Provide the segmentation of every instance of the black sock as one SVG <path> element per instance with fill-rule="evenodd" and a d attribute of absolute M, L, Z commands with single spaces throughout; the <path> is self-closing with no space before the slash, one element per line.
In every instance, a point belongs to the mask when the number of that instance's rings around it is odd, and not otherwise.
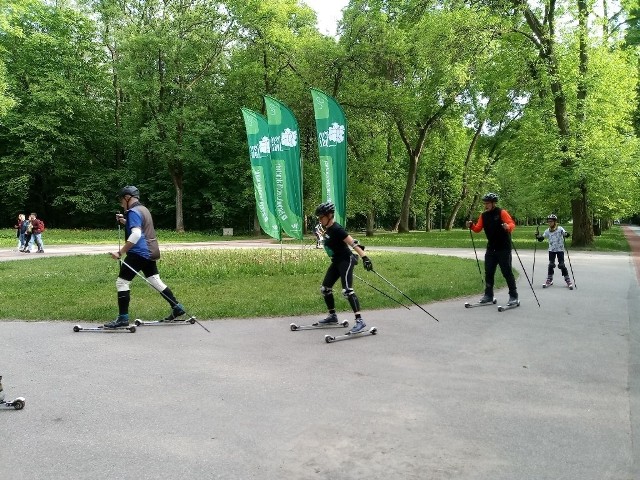
<path fill-rule="evenodd" d="M 162 293 L 165 298 L 169 303 L 172 308 L 178 304 L 178 300 L 177 300 L 169 287 L 162 291 Z"/>
<path fill-rule="evenodd" d="M 128 315 L 128 309 L 130 301 L 130 291 L 128 290 L 126 291 L 118 291 L 117 296 L 118 301 L 119 315 Z"/>

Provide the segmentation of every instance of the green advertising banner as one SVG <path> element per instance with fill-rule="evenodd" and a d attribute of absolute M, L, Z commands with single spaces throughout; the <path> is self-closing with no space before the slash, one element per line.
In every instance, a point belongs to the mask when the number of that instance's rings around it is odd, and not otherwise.
<path fill-rule="evenodd" d="M 340 105 L 331 97 L 319 90 L 311 88 L 314 110 L 317 129 L 322 188 L 322 202 L 333 202 L 336 208 L 335 218 L 336 222 L 346 227 L 346 200 L 347 178 L 347 125 L 344 113 Z"/>
<path fill-rule="evenodd" d="M 267 120 L 263 115 L 242 107 L 242 112 L 246 129 L 255 195 L 257 215 L 261 226 L 265 233 L 274 238 L 280 240 L 281 233 L 276 213 L 274 185 L 270 151 L 269 132 Z"/>
<path fill-rule="evenodd" d="M 293 238 L 303 239 L 302 179 L 302 169 L 298 133 L 298 124 L 293 114 L 288 107 L 272 97 L 265 96 L 268 123 L 275 189 L 275 203 L 278 220 L 284 231 Z"/>

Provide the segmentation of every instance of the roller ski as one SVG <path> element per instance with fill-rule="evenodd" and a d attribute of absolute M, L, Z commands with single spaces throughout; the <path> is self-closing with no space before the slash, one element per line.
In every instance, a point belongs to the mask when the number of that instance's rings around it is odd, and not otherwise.
<path fill-rule="evenodd" d="M 290 331 L 307 330 L 315 329 L 338 328 L 345 328 L 349 326 L 349 322 L 346 320 L 340 322 L 336 313 L 330 313 L 327 317 L 323 319 L 313 323 L 309 325 L 299 325 L 295 323 L 290 323 Z"/>
<path fill-rule="evenodd" d="M 366 325 L 363 320 L 357 319 L 355 324 L 349 332 L 344 335 L 336 336 L 329 335 L 325 335 L 325 343 L 331 343 L 337 341 L 350 339 L 358 337 L 377 334 L 377 327 L 372 327 L 367 330 Z"/>
<path fill-rule="evenodd" d="M 79 325 L 75 325 L 73 328 L 74 333 L 75 332 L 125 332 L 136 333 L 136 326 L 133 325 L 113 328 L 109 327 L 102 326 L 90 327 L 83 327 Z"/>
<path fill-rule="evenodd" d="M 90 327 L 83 327 L 79 325 L 75 325 L 73 328 L 74 332 L 88 331 L 95 332 L 125 332 L 136 333 L 136 326 L 129 324 L 128 316 L 124 315 L 120 315 L 113 321 L 100 326 Z"/>
<path fill-rule="evenodd" d="M 190 317 L 181 319 L 167 320 L 166 319 L 154 321 L 144 321 L 140 319 L 136 319 L 133 324 L 137 327 L 142 326 L 159 326 L 166 325 L 164 326 L 177 325 L 192 325 L 196 323 L 196 317 Z"/>
<path fill-rule="evenodd" d="M 485 306 L 492 305 L 497 303 L 497 299 L 494 297 L 488 295 L 484 295 L 478 302 L 473 303 L 465 302 L 465 308 L 472 308 Z"/>
<path fill-rule="evenodd" d="M 19 397 L 11 401 L 5 401 L 5 395 L 3 391 L 2 382 L 2 376 L 0 376 L 0 406 L 5 407 L 11 407 L 16 410 L 20 410 L 24 408 L 25 404 L 25 397 Z"/>
<path fill-rule="evenodd" d="M 510 297 L 508 303 L 504 306 L 498 306 L 498 311 L 501 312 L 521 306 L 520 305 L 519 299 L 512 297 Z"/>

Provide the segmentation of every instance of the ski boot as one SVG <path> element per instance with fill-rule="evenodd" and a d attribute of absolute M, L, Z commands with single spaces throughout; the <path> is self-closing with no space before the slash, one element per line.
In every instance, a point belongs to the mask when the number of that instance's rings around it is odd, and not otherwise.
<path fill-rule="evenodd" d="M 319 321 L 318 322 L 319 325 L 328 325 L 337 324 L 338 322 L 338 317 L 336 313 L 330 313 L 327 317 Z"/>
<path fill-rule="evenodd" d="M 165 317 L 163 321 L 168 321 L 166 322 L 175 321 L 179 321 L 179 317 L 185 314 L 186 312 L 183 307 L 180 303 L 177 303 L 172 309 L 171 313 L 166 317 Z"/>
<path fill-rule="evenodd" d="M 569 276 L 566 276 L 565 279 L 566 284 L 569 289 L 572 290 L 573 290 L 574 287 L 572 282 Z"/>
<path fill-rule="evenodd" d="M 519 304 L 518 297 L 516 296 L 510 295 L 507 304 L 507 306 L 514 306 Z"/>
<path fill-rule="evenodd" d="M 493 301 L 493 296 L 485 293 L 482 298 L 478 301 L 479 304 L 483 304 L 492 303 Z"/>
<path fill-rule="evenodd" d="M 104 324 L 104 328 L 113 328 L 111 329 L 117 328 L 128 327 L 129 325 L 129 319 L 128 314 L 124 314 L 126 315 L 119 315 L 114 321 Z"/>
<path fill-rule="evenodd" d="M 549 286 L 553 285 L 553 278 L 548 276 L 545 282 L 542 286 L 544 288 L 551 287 Z"/>
<path fill-rule="evenodd" d="M 366 328 L 366 324 L 362 318 L 357 318 L 354 325 L 350 331 L 349 333 L 351 334 L 355 334 L 360 333 Z"/>

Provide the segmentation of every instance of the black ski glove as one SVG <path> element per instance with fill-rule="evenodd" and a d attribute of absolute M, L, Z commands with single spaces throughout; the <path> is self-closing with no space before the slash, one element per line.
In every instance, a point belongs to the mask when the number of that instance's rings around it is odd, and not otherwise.
<path fill-rule="evenodd" d="M 565 238 L 569 238 L 571 234 L 569 233 L 571 232 L 565 232 L 564 235 Z"/>
<path fill-rule="evenodd" d="M 536 239 L 540 242 L 542 242 L 544 239 L 544 237 L 540 235 L 536 234 L 535 235 Z"/>
<path fill-rule="evenodd" d="M 373 265 L 369 258 L 366 256 L 362 256 L 363 264 L 366 270 L 369 271 L 373 270 Z"/>

